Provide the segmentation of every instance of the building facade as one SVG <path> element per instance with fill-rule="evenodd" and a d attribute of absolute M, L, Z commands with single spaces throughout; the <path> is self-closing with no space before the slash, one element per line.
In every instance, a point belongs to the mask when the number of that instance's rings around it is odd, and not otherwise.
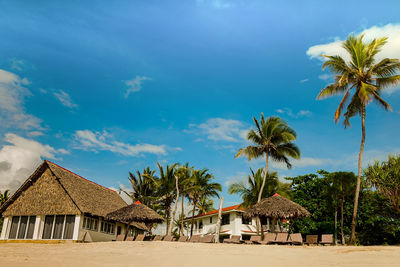
<path fill-rule="evenodd" d="M 126 224 L 115 221 L 105 221 L 105 217 L 108 213 L 123 207 L 128 204 L 114 191 L 99 185 L 75 174 L 49 161 L 45 161 L 38 168 L 10 198 L 0 208 L 0 213 L 4 219 L 0 237 L 0 240 L 65 240 L 94 242 L 95 241 L 108 241 L 115 240 L 118 234 L 125 234 L 129 228 Z"/>

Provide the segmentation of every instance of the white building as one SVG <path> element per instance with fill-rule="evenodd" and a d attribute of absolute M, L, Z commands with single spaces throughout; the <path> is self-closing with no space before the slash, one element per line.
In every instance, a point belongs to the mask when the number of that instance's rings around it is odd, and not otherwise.
<path fill-rule="evenodd" d="M 248 240 L 251 236 L 256 234 L 256 223 L 255 219 L 248 219 L 243 216 L 244 210 L 238 205 L 227 207 L 222 209 L 222 216 L 220 232 L 220 239 L 230 238 L 233 235 L 240 235 L 242 240 Z M 198 215 L 194 217 L 194 226 L 193 235 L 198 235 L 215 234 L 218 215 L 218 210 L 213 210 L 213 211 Z M 185 219 L 185 222 L 189 224 L 189 228 L 192 218 L 190 217 Z"/>
<path fill-rule="evenodd" d="M 81 177 L 49 161 L 45 161 L 38 168 L 10 198 L 7 202 L 0 207 L 0 213 L 4 219 L 3 225 L 0 237 L 1 240 L 53 240 L 62 241 L 66 240 L 79 241 L 108 241 L 115 240 L 118 234 L 125 234 L 128 225 L 114 221 L 107 221 L 103 219 L 108 213 L 121 208 L 127 205 L 116 192 Z"/>

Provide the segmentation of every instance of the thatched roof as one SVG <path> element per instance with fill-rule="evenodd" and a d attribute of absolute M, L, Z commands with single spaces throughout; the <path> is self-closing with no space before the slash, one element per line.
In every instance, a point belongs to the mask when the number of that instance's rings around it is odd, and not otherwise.
<path fill-rule="evenodd" d="M 132 225 L 132 226 L 141 230 L 148 231 L 150 230 L 148 226 L 145 223 L 141 222 L 131 222 L 130 225 Z"/>
<path fill-rule="evenodd" d="M 56 214 L 76 214 L 85 213 L 97 216 L 105 216 L 110 212 L 121 208 L 127 205 L 117 192 L 92 182 L 53 163 L 45 160 L 14 194 L 9 200 L 0 207 L 0 213 L 5 216 L 14 215 L 33 215 Z"/>
<path fill-rule="evenodd" d="M 264 217 L 282 219 L 291 219 L 301 217 L 309 217 L 310 213 L 304 208 L 298 204 L 286 198 L 279 195 L 280 194 L 275 194 L 274 196 L 264 199 L 260 202 L 249 208 L 245 212 L 245 216 L 250 217 Z"/>
<path fill-rule="evenodd" d="M 135 203 L 130 205 L 129 205 L 112 212 L 107 215 L 106 218 L 108 220 L 114 220 L 126 223 L 136 222 L 153 223 L 160 223 L 164 221 L 164 220 L 160 215 L 150 208 L 143 204 Z"/>

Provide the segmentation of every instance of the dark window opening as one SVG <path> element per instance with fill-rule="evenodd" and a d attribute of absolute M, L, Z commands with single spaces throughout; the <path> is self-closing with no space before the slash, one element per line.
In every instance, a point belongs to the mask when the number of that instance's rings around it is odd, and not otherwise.
<path fill-rule="evenodd" d="M 221 225 L 226 225 L 230 224 L 230 214 L 226 214 L 222 215 Z"/>

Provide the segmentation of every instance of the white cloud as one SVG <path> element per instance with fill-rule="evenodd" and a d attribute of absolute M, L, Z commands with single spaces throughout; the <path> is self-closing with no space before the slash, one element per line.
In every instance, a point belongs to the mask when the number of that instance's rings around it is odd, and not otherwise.
<path fill-rule="evenodd" d="M 364 40 L 366 41 L 370 41 L 375 38 L 388 37 L 388 42 L 383 48 L 381 52 L 377 54 L 376 58 L 377 62 L 384 58 L 400 58 L 400 24 L 389 24 L 382 26 L 374 26 L 366 29 L 361 32 L 355 33 L 356 35 L 363 34 L 365 35 Z M 342 46 L 343 39 L 336 37 L 333 41 L 324 44 L 320 44 L 312 46 L 308 49 L 306 53 L 311 59 L 316 58 L 322 61 L 327 60 L 321 55 L 341 55 L 347 62 L 350 58 L 348 54 Z M 396 91 L 400 90 L 399 86 L 385 89 L 386 94 L 390 94 Z"/>
<path fill-rule="evenodd" d="M 27 135 L 32 137 L 43 136 L 44 134 L 43 132 L 39 131 L 32 131 L 28 133 L 27 134 Z"/>
<path fill-rule="evenodd" d="M 225 179 L 224 186 L 228 188 L 233 184 L 236 183 L 242 183 L 247 184 L 248 177 L 249 173 L 244 172 L 240 172 L 233 176 L 230 176 Z"/>
<path fill-rule="evenodd" d="M 127 86 L 127 89 L 125 93 L 125 98 L 126 98 L 133 92 L 137 92 L 141 90 L 142 88 L 142 82 L 147 80 L 151 80 L 151 78 L 144 76 L 137 76 L 133 79 L 125 81 L 125 85 Z"/>
<path fill-rule="evenodd" d="M 185 131 L 199 135 L 204 135 L 210 140 L 217 141 L 240 142 L 246 140 L 246 135 L 249 130 L 244 128 L 244 124 L 240 121 L 231 119 L 215 118 L 209 118 L 205 123 L 197 124 L 190 124 L 189 126 L 190 130 Z"/>
<path fill-rule="evenodd" d="M 326 81 L 333 79 L 333 75 L 329 74 L 322 74 L 317 77 L 320 79 Z"/>
<path fill-rule="evenodd" d="M 19 71 L 23 71 L 22 70 L 25 65 L 25 64 L 24 60 L 14 58 L 12 59 L 11 60 L 11 69 Z"/>
<path fill-rule="evenodd" d="M 301 110 L 297 112 L 293 112 L 292 109 L 288 108 L 285 108 L 281 109 L 277 109 L 276 112 L 283 115 L 286 115 L 292 118 L 297 118 L 308 117 L 312 115 L 312 112 L 308 110 Z"/>
<path fill-rule="evenodd" d="M 69 94 L 62 90 L 60 90 L 52 94 L 65 106 L 72 109 L 73 108 L 77 108 L 78 106 L 77 104 L 73 103 L 73 102 Z"/>
<path fill-rule="evenodd" d="M 302 83 L 305 83 L 309 81 L 309 79 L 303 79 L 298 82 Z"/>
<path fill-rule="evenodd" d="M 338 160 L 335 160 L 327 158 L 319 158 L 307 157 L 303 157 L 298 160 L 292 159 L 290 161 L 294 169 L 294 167 L 296 167 L 300 168 L 316 166 L 331 165 L 336 165 L 340 163 Z M 270 163 L 272 167 L 281 170 L 287 170 L 287 167 L 285 163 L 271 161 Z"/>
<path fill-rule="evenodd" d="M 0 150 L 0 192 L 9 189 L 13 192 L 28 178 L 42 161 L 43 157 L 50 159 L 55 159 L 57 154 L 64 154 L 68 152 L 63 149 L 55 149 L 48 145 L 44 145 L 36 141 L 21 137 L 12 133 L 7 133 L 5 136 L 5 141 L 10 145 L 4 145 Z"/>
<path fill-rule="evenodd" d="M 24 106 L 24 97 L 31 95 L 30 91 L 23 86 L 31 84 L 28 79 L 22 78 L 15 74 L 4 70 L 0 69 L 0 122 L 3 128 L 16 127 L 22 129 L 29 130 L 33 129 L 40 130 L 43 128 L 40 125 L 42 121 L 38 118 L 30 114 L 26 114 Z"/>
<path fill-rule="evenodd" d="M 133 145 L 121 142 L 114 139 L 112 135 L 105 131 L 101 132 L 95 132 L 88 130 L 80 130 L 75 132 L 75 138 L 77 143 L 75 146 L 76 149 L 88 150 L 97 152 L 100 151 L 108 151 L 120 154 L 127 156 L 139 156 L 145 153 L 160 155 L 167 155 L 167 149 L 165 145 L 139 144 Z"/>

